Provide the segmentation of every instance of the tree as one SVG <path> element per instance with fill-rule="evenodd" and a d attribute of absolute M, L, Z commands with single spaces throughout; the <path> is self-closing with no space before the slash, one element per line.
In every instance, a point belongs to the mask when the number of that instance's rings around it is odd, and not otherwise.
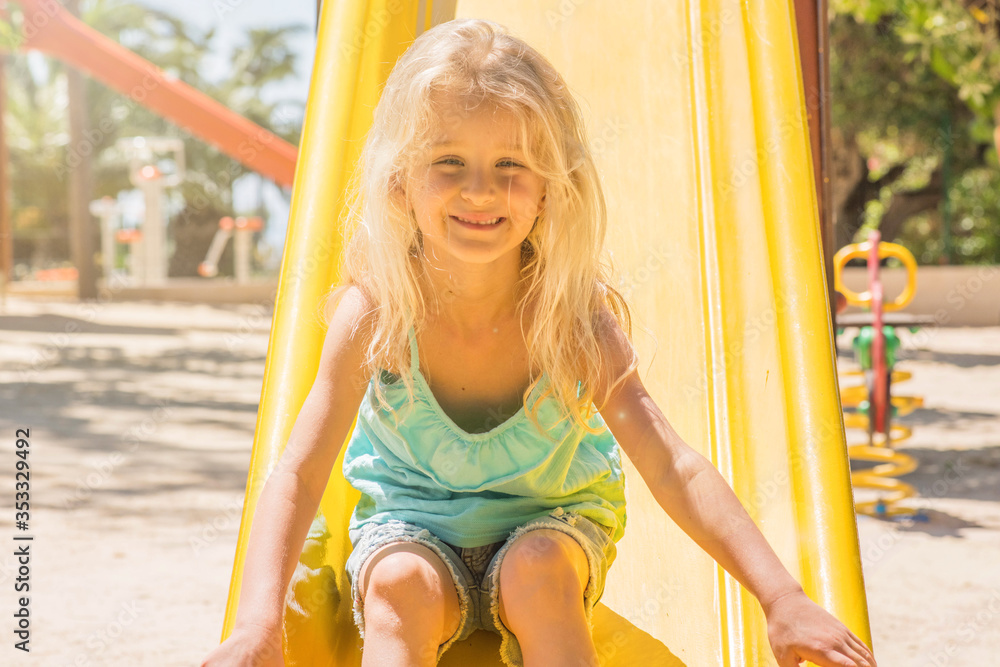
<path fill-rule="evenodd" d="M 964 4 L 954 0 L 834 0 L 831 4 L 831 92 L 835 223 L 838 229 L 838 246 L 857 240 L 866 228 L 879 227 L 884 240 L 899 239 L 925 264 L 945 260 L 969 263 L 1000 261 L 1000 213 L 996 193 L 1000 185 L 1000 170 L 992 135 L 1000 92 L 1000 22 L 995 2 L 981 0 Z M 944 247 L 949 236 L 954 238 L 951 249 Z"/>
<path fill-rule="evenodd" d="M 245 167 L 131 100 L 95 81 L 87 81 L 90 127 L 84 143 L 70 147 L 66 133 L 65 65 L 49 59 L 43 75 L 30 69 L 24 53 L 16 53 L 9 61 L 10 100 L 5 121 L 10 147 L 12 182 L 12 216 L 15 222 L 15 262 L 32 260 L 35 265 L 45 256 L 58 261 L 69 257 L 66 247 L 66 173 L 79 159 L 95 160 L 95 197 L 112 196 L 132 188 L 123 156 L 114 147 L 120 137 L 144 135 L 176 137 L 184 140 L 187 178 L 174 198 L 175 215 L 170 219 L 171 233 L 178 245 L 169 265 L 169 276 L 196 275 L 197 263 L 203 258 L 221 216 L 242 213 L 233 210 L 233 183 L 248 172 Z M 95 0 L 84 5 L 82 15 L 84 22 L 182 80 L 293 144 L 297 143 L 301 126 L 301 101 L 288 100 L 266 103 L 260 99 L 261 88 L 294 74 L 295 54 L 287 44 L 308 26 L 301 24 L 251 30 L 232 55 L 232 68 L 222 80 L 214 81 L 204 77 L 215 30 L 199 31 L 167 13 L 130 2 Z M 220 273 L 227 273 L 227 254 L 220 263 Z M 18 34 L 18 16 L 13 15 L 13 34 Z"/>

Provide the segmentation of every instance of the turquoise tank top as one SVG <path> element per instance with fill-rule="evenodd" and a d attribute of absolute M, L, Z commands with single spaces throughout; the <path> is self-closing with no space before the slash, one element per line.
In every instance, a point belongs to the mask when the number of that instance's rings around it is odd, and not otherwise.
<path fill-rule="evenodd" d="M 409 335 L 415 403 L 408 405 L 406 387 L 398 377 L 383 371 L 371 379 L 344 455 L 343 477 L 362 494 L 350 520 L 349 537 L 354 544 L 363 525 L 398 519 L 425 528 L 444 541 L 466 549 L 504 540 L 514 528 L 559 508 L 575 512 L 611 529 L 612 540 L 622 538 L 626 521 L 624 483 L 618 444 L 598 412 L 589 420 L 588 426 L 605 429 L 596 437 L 563 417 L 552 395 L 539 405 L 538 420 L 545 430 L 540 432 L 526 412 L 549 381 L 544 373 L 519 412 L 487 433 L 465 433 L 441 409 L 420 371 L 415 334 L 411 326 Z M 380 406 L 375 394 L 375 382 L 380 382 L 387 401 L 397 410 L 398 427 L 391 413 Z"/>

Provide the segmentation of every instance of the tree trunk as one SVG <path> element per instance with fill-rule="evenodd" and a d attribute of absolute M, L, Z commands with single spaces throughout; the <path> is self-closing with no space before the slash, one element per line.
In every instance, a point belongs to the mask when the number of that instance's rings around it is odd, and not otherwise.
<path fill-rule="evenodd" d="M 831 127 L 831 133 L 831 205 L 834 215 L 835 251 L 851 242 L 854 233 L 861 224 L 860 216 L 855 211 L 856 207 L 854 191 L 867 179 L 867 169 L 853 136 L 845 136 L 840 127 Z"/>
<path fill-rule="evenodd" d="M 901 231 L 905 222 L 913 216 L 928 210 L 937 210 L 943 196 L 943 175 L 941 169 L 935 169 L 932 173 L 927 186 L 918 190 L 896 193 L 893 197 L 888 208 L 883 217 L 880 226 L 883 241 L 890 242 L 897 238 Z"/>
<path fill-rule="evenodd" d="M 857 146 L 854 137 L 844 137 L 837 127 L 831 133 L 833 137 L 833 201 L 838 249 L 851 243 L 855 235 L 864 222 L 864 213 L 867 202 L 878 198 L 882 188 L 890 185 L 901 177 L 906 168 L 906 163 L 895 165 L 877 181 L 870 181 L 867 163 Z M 938 169 L 933 172 L 927 186 L 919 190 L 894 194 L 879 226 L 883 241 L 889 242 L 897 237 L 907 219 L 926 210 L 936 208 L 942 196 L 942 172 Z"/>

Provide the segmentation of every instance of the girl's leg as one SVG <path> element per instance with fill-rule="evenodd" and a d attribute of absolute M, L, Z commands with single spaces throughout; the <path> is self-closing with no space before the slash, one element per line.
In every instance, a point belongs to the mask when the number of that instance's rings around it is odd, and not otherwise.
<path fill-rule="evenodd" d="M 566 666 L 581 667 L 598 665 L 597 652 L 587 624 L 584 605 L 584 593 L 589 579 L 589 567 L 586 554 L 575 539 L 557 530 L 538 529 L 524 533 L 511 544 L 500 565 L 500 619 L 517 638 L 526 667 L 543 666 Z"/>
<path fill-rule="evenodd" d="M 365 632 L 362 667 L 376 667 L 436 665 L 439 646 L 452 637 L 458 628 L 460 617 L 458 594 L 453 580 L 446 566 L 430 548 L 411 542 L 396 542 L 380 548 L 367 559 L 360 572 L 360 590 L 363 601 Z"/>

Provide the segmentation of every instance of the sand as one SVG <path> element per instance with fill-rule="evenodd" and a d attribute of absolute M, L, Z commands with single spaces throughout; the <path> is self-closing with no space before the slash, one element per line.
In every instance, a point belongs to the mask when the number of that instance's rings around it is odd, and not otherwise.
<path fill-rule="evenodd" d="M 0 665 L 193 665 L 219 641 L 235 547 L 270 326 L 270 303 L 222 306 L 143 302 L 100 304 L 8 297 L 0 312 L 0 393 L 5 507 L 11 508 L 17 428 L 30 429 L 31 512 L 28 531 L 16 531 L 10 510 L 0 515 L 0 538 L 15 546 L 14 534 L 31 535 L 31 654 L 15 650 L 10 629 L 0 653 Z M 896 387 L 898 392 L 924 396 L 926 407 L 903 419 L 915 430 L 903 450 L 918 458 L 922 467 L 907 478 L 919 488 L 927 522 L 888 522 L 860 516 L 859 529 L 875 649 L 881 667 L 999 664 L 1000 644 L 1000 328 L 927 330 L 905 337 L 900 367 L 913 371 L 913 379 Z M 12 620 L 18 564 L 11 546 L 0 557 L 0 610 Z M 850 330 L 838 340 L 847 366 Z"/>
<path fill-rule="evenodd" d="M 921 467 L 900 479 L 916 486 L 920 496 L 905 504 L 924 513 L 927 521 L 898 520 L 889 522 L 860 515 L 858 523 L 874 647 L 880 667 L 975 666 L 1000 665 L 1000 387 L 1000 327 L 922 329 L 915 333 L 901 329 L 902 349 L 897 369 L 911 371 L 912 378 L 893 387 L 894 394 L 924 397 L 924 407 L 898 420 L 913 429 L 913 436 L 899 446 L 900 451 L 916 458 Z M 841 368 L 855 366 L 849 352 L 854 330 L 848 329 L 838 340 Z M 864 433 L 848 430 L 849 442 L 865 440 Z"/>

